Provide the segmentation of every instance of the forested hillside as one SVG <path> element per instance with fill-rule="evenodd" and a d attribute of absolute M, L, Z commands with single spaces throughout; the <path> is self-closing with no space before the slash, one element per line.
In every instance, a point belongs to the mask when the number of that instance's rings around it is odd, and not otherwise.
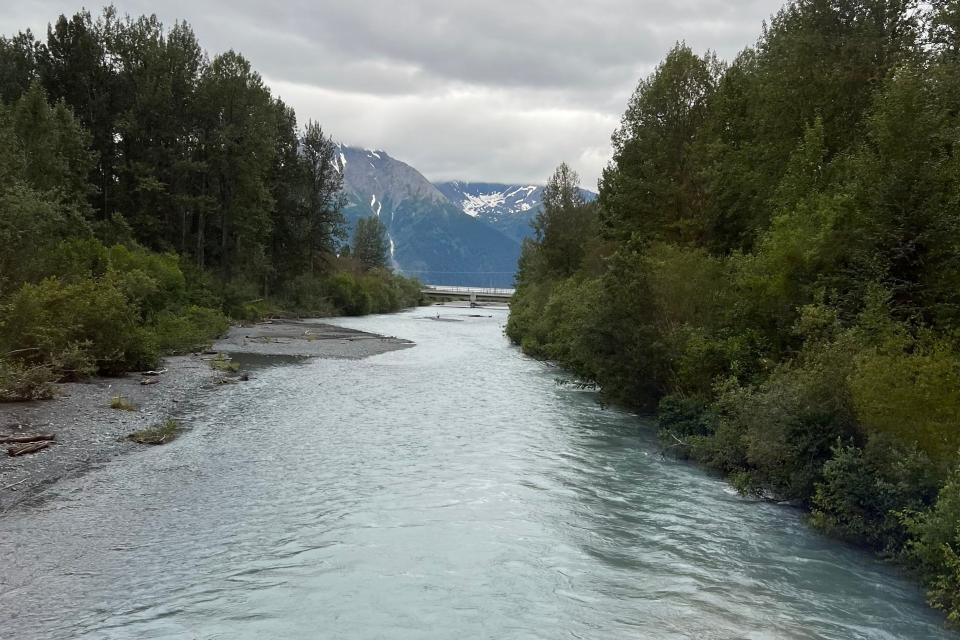
<path fill-rule="evenodd" d="M 960 9 L 955 1 L 939 0 L 930 6 L 905 0 L 796 0 L 779 12 L 752 46 L 728 63 L 677 44 L 651 76 L 641 81 L 613 138 L 615 156 L 603 174 L 597 206 L 581 202 L 576 176 L 562 165 L 548 187 L 535 239 L 524 246 L 508 334 L 529 353 L 555 360 L 601 384 L 607 397 L 639 409 L 657 410 L 664 450 L 719 470 L 744 492 L 794 502 L 810 509 L 815 526 L 899 560 L 923 580 L 932 603 L 960 624 L 960 157 Z"/>
<path fill-rule="evenodd" d="M 369 264 L 339 256 L 347 235 L 342 214 L 341 175 L 333 160 L 336 146 L 316 122 L 298 126 L 294 111 L 271 93 L 243 55 L 230 51 L 209 59 L 185 22 L 166 29 L 153 17 L 123 18 L 110 8 L 95 20 L 86 12 L 52 22 L 44 42 L 27 32 L 0 40 L 0 400 L 46 394 L 44 381 L 151 366 L 161 354 L 193 349 L 225 329 L 228 317 L 251 320 L 279 310 L 319 314 L 384 312 L 417 303 L 418 284 L 391 274 L 385 263 Z"/>

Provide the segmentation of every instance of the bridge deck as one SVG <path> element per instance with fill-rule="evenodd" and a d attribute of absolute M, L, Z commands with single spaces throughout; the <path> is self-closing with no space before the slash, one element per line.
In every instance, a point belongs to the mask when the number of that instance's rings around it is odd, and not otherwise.
<path fill-rule="evenodd" d="M 515 293 L 515 289 L 442 286 L 425 286 L 420 293 L 428 300 L 434 301 L 459 300 L 473 302 L 492 302 L 509 303 Z"/>

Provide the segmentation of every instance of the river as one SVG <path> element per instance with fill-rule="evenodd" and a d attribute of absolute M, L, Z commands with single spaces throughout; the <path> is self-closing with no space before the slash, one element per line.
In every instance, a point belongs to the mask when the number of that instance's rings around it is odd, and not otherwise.
<path fill-rule="evenodd" d="M 256 369 L 253 380 L 199 397 L 185 419 L 193 429 L 170 445 L 134 453 L 49 489 L 50 497 L 36 506 L 16 508 L 0 518 L 0 638 L 193 638 L 233 640 L 271 638 L 519 638 L 872 639 L 957 639 L 942 628 L 943 618 L 927 608 L 917 587 L 868 555 L 811 532 L 795 509 L 740 498 L 724 483 L 692 466 L 660 457 L 651 424 L 625 412 L 599 406 L 595 394 L 556 385 L 560 372 L 523 356 L 503 338 L 504 312 L 443 311 L 461 321 L 431 321 L 434 310 L 423 309 L 402 314 L 335 321 L 342 325 L 415 340 L 418 346 L 359 361 L 315 360 Z"/>

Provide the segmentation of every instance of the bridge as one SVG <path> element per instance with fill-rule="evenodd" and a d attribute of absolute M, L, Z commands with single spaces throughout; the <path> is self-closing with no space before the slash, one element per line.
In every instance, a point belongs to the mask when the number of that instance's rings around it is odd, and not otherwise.
<path fill-rule="evenodd" d="M 426 285 L 421 290 L 421 295 L 426 302 L 439 302 L 462 301 L 478 304 L 496 303 L 509 305 L 515 290 L 511 289 L 463 287 L 436 285 Z"/>

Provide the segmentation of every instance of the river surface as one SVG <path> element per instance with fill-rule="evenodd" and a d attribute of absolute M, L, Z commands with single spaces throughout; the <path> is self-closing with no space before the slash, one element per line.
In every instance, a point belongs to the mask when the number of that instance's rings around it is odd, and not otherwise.
<path fill-rule="evenodd" d="M 503 337 L 504 312 L 472 319 L 469 310 L 444 310 L 459 322 L 430 320 L 435 311 L 425 309 L 398 315 L 339 321 L 335 323 L 414 340 L 418 346 L 361 361 L 315 360 L 258 369 L 252 381 L 206 394 L 185 417 L 192 430 L 170 445 L 143 450 L 53 487 L 48 500 L 0 516 L 0 638 L 216 638 L 225 640 L 284 638 L 475 638 L 913 639 L 952 639 L 915 586 L 867 555 L 812 533 L 796 510 L 740 498 L 726 484 L 687 464 L 662 459 L 648 421 L 598 405 L 595 394 L 558 387 L 559 371 L 520 355 Z"/>

